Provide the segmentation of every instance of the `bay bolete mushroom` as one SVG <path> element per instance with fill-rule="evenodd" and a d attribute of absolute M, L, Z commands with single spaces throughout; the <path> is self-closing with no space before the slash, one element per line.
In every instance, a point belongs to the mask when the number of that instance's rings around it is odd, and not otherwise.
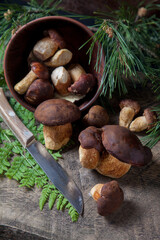
<path fill-rule="evenodd" d="M 39 62 L 32 62 L 30 66 L 31 66 L 31 69 L 27 75 L 20 81 L 14 86 L 15 91 L 22 95 L 23 94 L 25 93 L 34 80 L 38 78 L 48 80 L 49 78 L 49 72 L 47 67 L 41 63 Z"/>
<path fill-rule="evenodd" d="M 96 106 L 92 106 L 89 110 L 88 113 L 84 116 L 83 121 L 86 126 L 94 126 L 99 128 L 103 127 L 103 126 L 108 124 L 109 120 L 109 117 L 107 112 L 106 109 L 99 105 L 94 105 Z"/>
<path fill-rule="evenodd" d="M 46 80 L 42 79 L 36 79 L 29 87 L 24 97 L 27 102 L 34 106 L 36 106 L 40 104 L 42 102 L 48 99 L 50 99 L 54 97 L 54 89 L 50 82 Z"/>
<path fill-rule="evenodd" d="M 113 181 L 103 184 L 98 184 L 93 187 L 90 192 L 93 198 L 97 203 L 97 209 L 98 213 L 102 216 L 106 216 L 113 213 L 119 209 L 121 207 L 124 200 L 124 195 L 123 191 L 120 187 L 117 181 L 113 180 Z"/>
<path fill-rule="evenodd" d="M 60 95 L 64 96 L 69 94 L 68 89 L 68 88 L 71 84 L 71 78 L 67 70 L 62 66 L 56 68 L 52 71 L 51 75 L 51 79 L 55 88 Z"/>
<path fill-rule="evenodd" d="M 134 121 L 131 122 L 129 129 L 132 131 L 136 132 L 140 132 L 142 131 L 151 129 L 155 124 L 157 120 L 157 117 L 155 112 L 150 109 L 152 108 L 148 108 L 144 110 L 143 116 L 141 116 L 137 117 Z"/>
<path fill-rule="evenodd" d="M 79 159 L 82 166 L 89 169 L 95 169 L 98 164 L 100 160 L 100 154 L 103 150 L 104 149 L 102 144 L 101 137 L 101 130 L 100 130 L 93 126 L 91 126 L 82 131 L 79 135 L 78 140 L 80 141 L 79 154 Z"/>
<path fill-rule="evenodd" d="M 36 109 L 34 114 L 37 121 L 41 122 L 44 126 L 43 127 L 43 131 L 45 142 L 46 148 L 54 150 L 58 150 L 59 149 L 63 146 L 67 144 L 68 140 L 69 141 L 72 134 L 72 127 L 71 123 L 79 119 L 81 115 L 81 113 L 78 107 L 74 104 L 66 100 L 62 99 L 50 99 L 41 103 Z"/>
<path fill-rule="evenodd" d="M 121 161 L 135 166 L 142 166 L 148 164 L 152 159 L 152 153 L 149 147 L 143 146 L 141 142 L 135 134 L 128 129 L 124 127 L 117 125 L 107 125 L 103 127 L 102 128 L 102 141 L 103 145 L 108 152 L 116 158 Z"/>
<path fill-rule="evenodd" d="M 33 53 L 36 57 L 42 61 L 44 61 L 48 59 L 49 58 L 54 55 L 54 54 L 57 50 L 58 49 L 58 45 L 56 41 L 55 41 L 49 37 L 45 37 L 41 39 L 34 45 L 33 49 Z"/>
<path fill-rule="evenodd" d="M 119 119 L 119 125 L 127 128 L 129 127 L 129 125 L 134 117 L 140 110 L 140 106 L 138 102 L 130 99 L 125 99 L 121 101 L 119 105 L 121 110 L 120 112 Z"/>

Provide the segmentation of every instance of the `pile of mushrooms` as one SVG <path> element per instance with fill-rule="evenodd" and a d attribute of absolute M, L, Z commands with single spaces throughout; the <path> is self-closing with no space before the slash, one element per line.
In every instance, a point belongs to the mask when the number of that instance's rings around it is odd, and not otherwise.
<path fill-rule="evenodd" d="M 152 108 L 146 108 L 144 111 L 142 116 L 138 116 L 138 117 L 134 119 L 135 115 L 137 115 L 138 114 L 140 110 L 140 106 L 138 102 L 130 99 L 124 99 L 123 101 L 122 99 L 119 105 L 121 110 L 119 116 L 119 125 L 130 129 L 131 131 L 136 132 L 140 132 L 142 131 L 151 129 L 154 125 L 157 120 L 157 117 L 155 112 L 150 109 Z"/>
<path fill-rule="evenodd" d="M 62 37 L 55 29 L 49 29 L 43 32 L 44 37 L 37 42 L 34 46 L 28 57 L 28 62 L 30 69 L 29 73 L 21 80 L 14 86 L 15 91 L 19 93 L 20 95 L 24 95 L 24 99 L 33 106 L 38 106 L 42 102 L 48 99 L 65 99 L 69 101 L 74 102 L 79 100 L 85 97 L 87 93 L 93 89 L 96 84 L 96 80 L 92 73 L 86 73 L 83 67 L 78 63 L 70 64 L 73 56 L 72 52 L 68 49 L 65 41 Z"/>

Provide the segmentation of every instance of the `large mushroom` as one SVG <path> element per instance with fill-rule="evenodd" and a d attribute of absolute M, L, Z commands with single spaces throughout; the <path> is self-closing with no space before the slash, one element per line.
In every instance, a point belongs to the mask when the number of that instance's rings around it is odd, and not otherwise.
<path fill-rule="evenodd" d="M 104 147 L 102 141 L 102 129 L 94 127 L 95 126 L 90 126 L 84 130 L 80 133 L 78 139 L 80 143 L 79 152 L 79 159 L 82 166 L 86 168 L 93 169 L 97 170 L 100 174 L 114 178 L 119 178 L 121 177 L 128 172 L 131 166 L 131 165 L 120 161 L 107 152 Z"/>
<path fill-rule="evenodd" d="M 54 150 L 58 150 L 59 149 L 63 146 L 67 144 L 72 134 L 72 127 L 71 123 L 79 119 L 81 115 L 79 108 L 74 104 L 66 100 L 62 99 L 50 99 L 41 103 L 36 109 L 34 114 L 37 121 L 41 122 L 44 126 L 43 127 L 43 131 L 45 142 L 45 144 L 46 148 Z"/>
<path fill-rule="evenodd" d="M 20 81 L 14 86 L 15 91 L 22 95 L 23 94 L 27 91 L 29 87 L 33 82 L 34 80 L 38 78 L 48 80 L 49 78 L 49 73 L 48 68 L 41 63 L 39 62 L 32 62 L 30 66 L 31 66 L 31 69 L 27 75 Z"/>

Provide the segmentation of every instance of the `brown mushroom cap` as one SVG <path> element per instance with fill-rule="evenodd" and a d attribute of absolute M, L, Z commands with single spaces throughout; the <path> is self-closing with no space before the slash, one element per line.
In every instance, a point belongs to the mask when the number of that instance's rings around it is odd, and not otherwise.
<path fill-rule="evenodd" d="M 147 147 L 142 145 L 142 144 L 136 135 L 128 129 L 127 128 L 116 125 L 107 125 L 102 128 L 102 142 L 106 150 L 112 155 L 121 161 L 124 162 L 128 163 L 132 165 L 142 166 L 145 165 L 150 162 L 152 158 L 152 154 L 151 150 Z"/>
<path fill-rule="evenodd" d="M 68 89 L 69 92 L 76 94 L 84 95 L 86 94 L 95 86 L 96 82 L 95 78 L 92 74 L 88 73 L 90 74 L 83 74 L 79 77 L 78 81 L 74 82 Z"/>
<path fill-rule="evenodd" d="M 44 79 L 48 80 L 49 78 L 49 72 L 47 67 L 41 63 L 39 62 L 32 62 L 30 66 L 31 66 L 31 70 L 37 75 L 37 78 Z"/>
<path fill-rule="evenodd" d="M 157 120 L 157 118 L 156 113 L 149 108 L 148 108 L 146 109 L 145 109 L 143 114 L 145 117 L 148 124 L 148 129 L 147 127 L 148 130 L 152 128 Z"/>
<path fill-rule="evenodd" d="M 101 152 L 105 149 L 104 148 L 102 144 L 101 135 L 101 130 L 96 128 L 97 127 L 91 126 L 87 128 L 80 133 L 78 139 L 79 140 L 82 147 L 86 149 L 96 148 L 95 149 L 100 152 Z"/>
<path fill-rule="evenodd" d="M 123 101 L 122 99 L 119 105 L 121 109 L 125 107 L 130 107 L 134 109 L 136 115 L 140 110 L 140 106 L 138 102 L 130 99 L 124 99 Z"/>
<path fill-rule="evenodd" d="M 36 106 L 40 104 L 42 102 L 48 99 L 49 99 L 53 98 L 54 94 L 54 89 L 49 81 L 48 81 L 44 79 L 36 79 L 29 87 L 24 97 L 27 102 L 34 106 Z"/>
<path fill-rule="evenodd" d="M 41 103 L 36 109 L 34 114 L 37 121 L 38 121 L 45 125 L 51 126 L 55 126 L 62 125 L 68 123 L 73 122 L 79 119 L 81 115 L 81 113 L 78 107 L 74 104 L 66 100 L 62 99 L 50 99 Z"/>
<path fill-rule="evenodd" d="M 99 105 L 94 105 L 96 106 L 91 107 L 88 113 L 88 115 L 87 113 L 83 119 L 83 121 L 86 125 L 90 126 L 94 126 L 99 128 L 103 127 L 103 126 L 108 124 L 109 118 L 108 114 L 106 110 L 106 109 Z"/>
<path fill-rule="evenodd" d="M 124 198 L 124 194 L 122 190 L 119 186 L 117 181 L 113 180 L 113 181 L 107 183 L 102 186 L 101 191 L 101 196 L 97 201 L 97 209 L 99 214 L 103 216 L 105 216 L 114 212 L 122 205 Z"/>

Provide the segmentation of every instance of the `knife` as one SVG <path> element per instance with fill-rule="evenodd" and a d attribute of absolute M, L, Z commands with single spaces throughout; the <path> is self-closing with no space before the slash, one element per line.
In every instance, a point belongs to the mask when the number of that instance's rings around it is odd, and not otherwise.
<path fill-rule="evenodd" d="M 9 103 L 6 98 L 2 88 L 0 88 L 0 114 L 2 118 L 7 125 L 12 131 L 16 137 L 25 149 L 27 149 L 32 156 L 43 170 L 54 185 L 64 196 L 71 204 L 77 211 L 81 215 L 83 211 L 83 198 L 82 194 L 80 190 L 75 183 L 67 173 L 55 159 L 49 154 L 47 150 L 41 143 L 37 141 L 32 133 L 26 127 L 17 116 L 11 107 Z"/>

